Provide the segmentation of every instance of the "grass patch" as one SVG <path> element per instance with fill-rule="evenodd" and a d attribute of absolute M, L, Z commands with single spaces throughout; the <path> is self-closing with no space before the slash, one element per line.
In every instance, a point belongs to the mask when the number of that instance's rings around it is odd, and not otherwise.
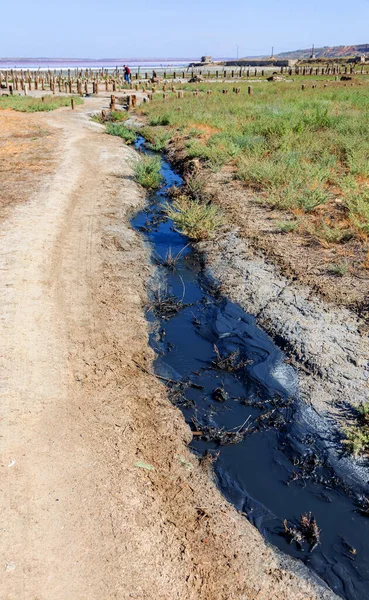
<path fill-rule="evenodd" d="M 110 123 L 110 122 L 106 124 L 106 132 L 110 135 L 119 136 L 128 144 L 134 143 L 137 137 L 135 131 L 132 130 L 125 126 L 120 123 Z"/>
<path fill-rule="evenodd" d="M 287 233 L 296 231 L 298 227 L 298 222 L 296 221 L 277 221 L 275 224 L 277 229 L 281 232 L 283 233 Z"/>
<path fill-rule="evenodd" d="M 71 106 L 71 97 L 57 96 L 44 96 L 44 101 L 40 98 L 35 98 L 27 96 L 0 96 L 0 109 L 11 109 L 22 112 L 34 112 L 51 111 L 64 106 Z M 83 104 L 83 99 L 75 95 L 74 100 L 76 105 Z"/>
<path fill-rule="evenodd" d="M 160 187 L 162 181 L 161 166 L 161 161 L 159 156 L 143 156 L 142 158 L 133 164 L 134 172 L 134 178 L 136 182 L 147 189 L 155 189 Z"/>
<path fill-rule="evenodd" d="M 172 130 L 160 126 L 156 127 L 152 127 L 148 126 L 140 129 L 140 134 L 148 141 L 147 146 L 152 150 L 158 152 L 165 150 L 168 142 L 171 138 L 173 134 Z"/>
<path fill-rule="evenodd" d="M 347 274 L 348 270 L 348 268 L 347 264 L 343 263 L 338 263 L 336 264 L 330 264 L 328 267 L 328 272 L 332 275 L 334 275 L 338 277 L 342 277 Z"/>
<path fill-rule="evenodd" d="M 368 402 L 359 406 L 357 417 L 357 422 L 345 429 L 345 438 L 344 443 L 350 453 L 356 456 L 361 455 L 369 455 L 369 404 Z"/>
<path fill-rule="evenodd" d="M 208 239 L 213 237 L 222 224 L 222 216 L 217 207 L 213 205 L 201 203 L 200 201 L 191 199 L 187 196 L 183 195 L 175 199 L 172 204 L 166 204 L 165 209 L 166 213 L 170 219 L 172 219 L 175 225 L 179 230 L 190 238 L 198 241 Z"/>

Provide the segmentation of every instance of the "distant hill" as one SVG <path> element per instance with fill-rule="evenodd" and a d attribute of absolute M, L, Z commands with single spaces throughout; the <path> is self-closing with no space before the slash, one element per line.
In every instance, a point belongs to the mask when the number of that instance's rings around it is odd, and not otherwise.
<path fill-rule="evenodd" d="M 338 46 L 315 48 L 314 53 L 316 58 L 324 58 L 347 57 L 364 54 L 369 54 L 369 44 L 358 44 L 356 45 Z M 286 59 L 306 59 L 310 58 L 313 49 L 311 48 L 280 53 L 276 55 L 277 58 Z"/>

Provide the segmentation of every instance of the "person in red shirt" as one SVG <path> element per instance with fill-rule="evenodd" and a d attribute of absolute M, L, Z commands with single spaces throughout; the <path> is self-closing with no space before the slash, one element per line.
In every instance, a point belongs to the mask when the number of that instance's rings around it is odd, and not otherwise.
<path fill-rule="evenodd" d="M 124 79 L 126 82 L 126 83 L 130 84 L 131 77 L 131 73 L 130 68 L 126 65 L 124 65 Z"/>

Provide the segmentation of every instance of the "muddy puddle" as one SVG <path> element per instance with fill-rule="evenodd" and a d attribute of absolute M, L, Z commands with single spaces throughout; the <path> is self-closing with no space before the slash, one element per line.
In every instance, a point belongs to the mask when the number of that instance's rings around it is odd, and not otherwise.
<path fill-rule="evenodd" d="M 327 447 L 335 442 L 318 436 L 312 424 L 317 417 L 310 408 L 299 401 L 296 373 L 286 362 L 283 353 L 257 325 L 253 317 L 221 295 L 217 284 L 205 271 L 201 258 L 188 243 L 188 239 L 174 230 L 173 223 L 165 217 L 162 206 L 167 200 L 167 188 L 181 185 L 181 179 L 166 161 L 162 159 L 163 188 L 149 195 L 147 207 L 133 219 L 132 224 L 152 246 L 152 260 L 157 264 L 157 274 L 146 315 L 152 324 L 151 343 L 157 354 L 155 372 L 167 381 L 169 397 L 182 411 L 194 434 L 191 447 L 195 453 L 213 459 L 218 485 L 225 497 L 253 523 L 270 543 L 289 555 L 299 558 L 320 576 L 339 595 L 348 600 L 367 600 L 369 596 L 369 505 L 364 497 L 348 489 L 343 475 L 338 477 L 328 463 Z M 320 533 L 312 526 L 308 531 L 300 522 L 301 514 L 315 517 Z M 138 139 L 137 150 L 145 151 L 143 139 Z"/>

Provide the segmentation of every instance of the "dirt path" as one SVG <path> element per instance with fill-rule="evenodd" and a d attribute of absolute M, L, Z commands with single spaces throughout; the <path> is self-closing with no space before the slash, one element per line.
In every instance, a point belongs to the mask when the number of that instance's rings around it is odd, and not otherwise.
<path fill-rule="evenodd" d="M 137 362 L 150 370 L 151 353 L 147 344 L 147 328 L 143 309 L 146 299 L 145 285 L 150 271 L 145 247 L 128 224 L 128 215 L 142 204 L 144 196 L 131 179 L 129 161 L 134 152 L 87 120 L 87 111 L 105 105 L 99 98 L 74 111 L 60 110 L 44 117 L 48 127 L 56 128 L 59 141 L 56 172 L 28 202 L 15 206 L 0 227 L 0 270 L 1 402 L 0 587 L 2 600 L 104 600 L 136 598 L 145 599 L 291 599 L 334 598 L 331 593 L 307 580 L 304 567 L 301 578 L 290 571 L 298 568 L 289 560 L 282 561 L 266 546 L 257 531 L 224 501 L 209 478 L 208 472 L 186 448 L 191 435 L 180 413 L 167 402 L 162 385 L 137 367 Z"/>

